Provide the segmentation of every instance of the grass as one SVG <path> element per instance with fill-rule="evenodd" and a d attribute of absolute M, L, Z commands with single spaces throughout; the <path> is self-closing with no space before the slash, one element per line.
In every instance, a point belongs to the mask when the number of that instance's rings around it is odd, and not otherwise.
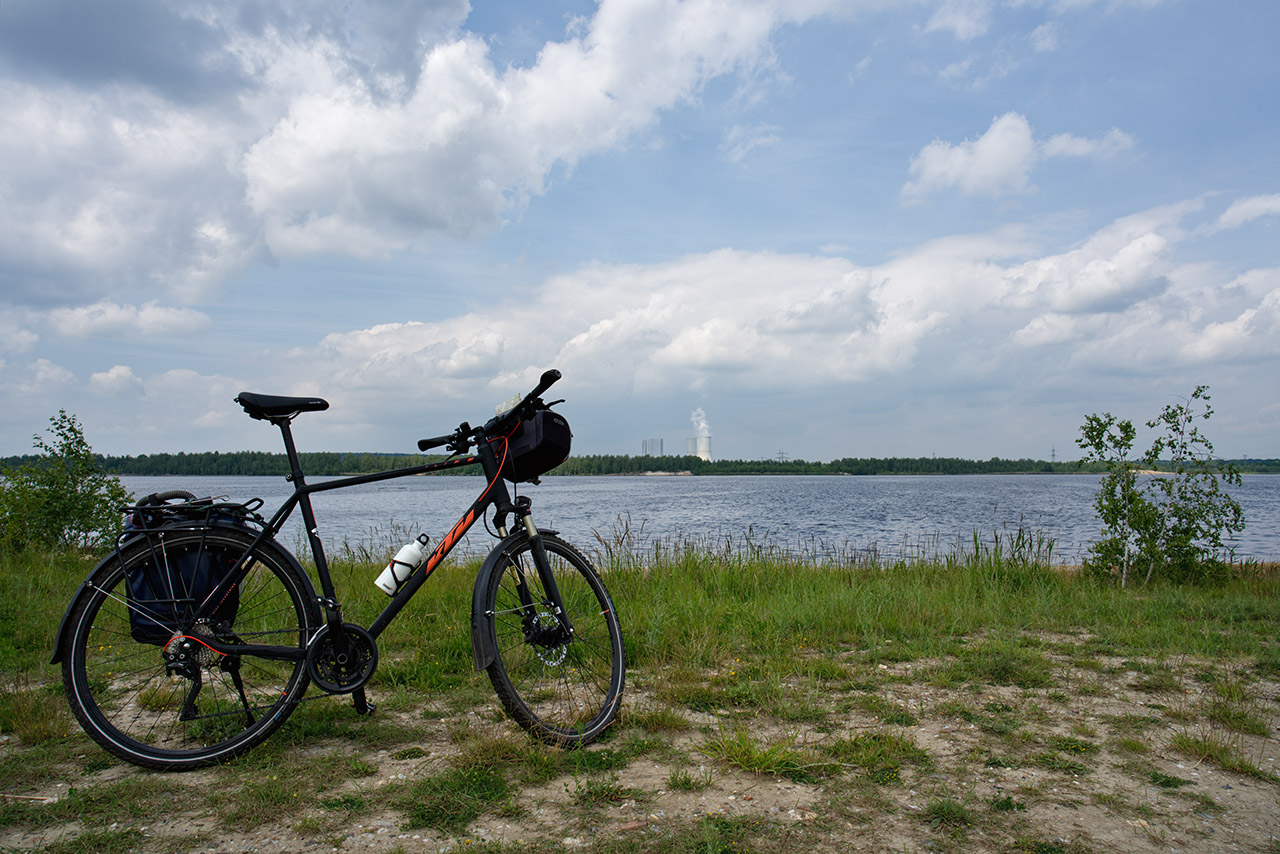
<path fill-rule="evenodd" d="M 358 717 L 344 698 L 304 703 L 283 729 L 245 758 L 197 775 L 146 775 L 121 766 L 80 734 L 61 697 L 61 673 L 47 662 L 62 609 L 89 568 L 85 559 L 0 555 L 0 795 L 0 823 L 0 829 L 33 835 L 45 851 L 146 852 L 200 848 L 199 837 L 141 833 L 159 815 L 198 817 L 210 839 L 233 832 L 297 833 L 311 844 L 333 849 L 373 817 L 456 850 L 563 850 L 570 835 L 592 852 L 786 852 L 826 847 L 831 838 L 885 840 L 889 828 L 905 850 L 1095 851 L 1043 826 L 1062 812 L 1064 782 L 1078 802 L 1104 805 L 1120 821 L 1183 822 L 1188 806 L 1216 815 L 1175 762 L 1275 787 L 1279 704 L 1272 700 L 1280 673 L 1280 580 L 1258 571 L 1214 589 L 1159 585 L 1124 591 L 1039 565 L 1017 539 L 928 561 L 880 565 L 854 560 L 817 565 L 765 550 L 663 545 L 658 553 L 615 558 L 606 578 L 623 620 L 629 666 L 628 701 L 602 743 L 570 753 L 545 747 L 506 725 L 485 677 L 472 669 L 468 618 L 475 564 L 445 565 L 379 639 L 381 664 L 369 688 L 380 714 Z M 367 625 L 386 600 L 368 583 L 379 568 L 353 559 L 335 561 L 335 581 L 348 618 Z M 518 843 L 480 840 L 475 828 L 514 825 L 535 829 Z M 1181 809 L 1150 804 L 1152 787 L 1182 803 Z"/>
<path fill-rule="evenodd" d="M 429 828 L 454 833 L 461 831 L 484 812 L 507 802 L 511 795 L 510 783 L 500 769 L 491 766 L 473 765 L 449 770 L 420 780 L 409 786 L 402 797 L 395 801 L 395 806 L 404 814 L 406 828 Z"/>
<path fill-rule="evenodd" d="M 941 828 L 956 830 L 962 830 L 975 824 L 975 818 L 971 811 L 961 802 L 949 798 L 930 800 L 924 811 L 923 818 L 935 830 Z"/>
<path fill-rule="evenodd" d="M 786 737 L 771 743 L 761 743 L 751 735 L 745 726 L 738 726 L 731 730 L 721 729 L 697 748 L 702 752 L 728 766 L 739 768 L 754 774 L 782 777 L 798 782 L 812 782 L 828 771 L 830 765 L 819 762 L 813 753 L 795 748 L 793 737 Z"/>
<path fill-rule="evenodd" d="M 825 747 L 825 752 L 841 764 L 861 769 L 869 780 L 878 784 L 896 783 L 901 781 L 903 765 L 927 769 L 932 766 L 932 761 L 927 751 L 917 746 L 910 736 L 896 732 L 882 730 L 862 733 L 847 739 L 838 740 Z"/>
<path fill-rule="evenodd" d="M 1247 757 L 1244 752 L 1242 738 L 1212 730 L 1203 730 L 1197 733 L 1185 732 L 1175 733 L 1170 740 L 1170 747 L 1196 761 L 1209 761 L 1228 771 L 1269 782 L 1280 783 L 1280 775 L 1273 771 L 1264 769 Z"/>

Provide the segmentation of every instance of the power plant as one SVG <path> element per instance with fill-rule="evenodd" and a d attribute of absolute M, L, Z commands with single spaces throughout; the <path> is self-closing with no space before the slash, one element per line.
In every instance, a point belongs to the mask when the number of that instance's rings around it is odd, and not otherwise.
<path fill-rule="evenodd" d="M 687 455 L 697 457 L 708 462 L 712 462 L 711 439 L 710 426 L 703 408 L 698 408 L 691 413 L 691 419 L 694 435 L 687 440 Z M 664 456 L 663 438 L 647 438 L 642 440 L 642 456 Z"/>
<path fill-rule="evenodd" d="M 710 426 L 704 410 L 700 407 L 691 413 L 691 420 L 696 434 L 688 439 L 688 456 L 696 456 L 708 462 L 712 462 Z"/>
<path fill-rule="evenodd" d="M 687 454 L 690 456 L 696 456 L 708 462 L 712 462 L 711 447 L 711 436 L 705 436 L 689 437 L 687 444 Z"/>

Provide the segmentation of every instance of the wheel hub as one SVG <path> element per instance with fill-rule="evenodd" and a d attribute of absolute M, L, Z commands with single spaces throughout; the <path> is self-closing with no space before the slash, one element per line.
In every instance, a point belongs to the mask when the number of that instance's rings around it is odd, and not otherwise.
<path fill-rule="evenodd" d="M 566 636 L 559 619 L 550 611 L 543 611 L 535 615 L 526 631 L 526 639 L 534 648 L 537 656 L 545 664 L 556 667 L 563 662 L 567 655 Z"/>
<path fill-rule="evenodd" d="M 207 624 L 198 624 L 186 633 L 175 634 L 164 647 L 163 656 L 167 672 L 192 679 L 197 678 L 201 668 L 212 666 L 219 663 L 220 655 L 202 641 L 215 639 L 214 633 Z"/>

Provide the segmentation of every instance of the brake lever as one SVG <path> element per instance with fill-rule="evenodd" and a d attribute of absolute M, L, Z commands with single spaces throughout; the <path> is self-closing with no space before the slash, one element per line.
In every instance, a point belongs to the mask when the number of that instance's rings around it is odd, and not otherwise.
<path fill-rule="evenodd" d="M 461 454 L 469 451 L 471 444 L 471 440 L 470 435 L 472 431 L 469 423 L 464 421 L 455 432 L 451 438 L 448 444 L 449 449 L 455 453 Z"/>

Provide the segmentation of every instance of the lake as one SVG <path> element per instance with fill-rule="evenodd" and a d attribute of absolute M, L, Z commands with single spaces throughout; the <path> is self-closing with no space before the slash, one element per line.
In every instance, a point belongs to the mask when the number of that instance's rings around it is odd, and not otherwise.
<path fill-rule="evenodd" d="M 564 538 L 587 549 L 629 530 L 638 545 L 673 539 L 742 543 L 745 538 L 804 554 L 825 550 L 843 552 L 872 549 L 885 556 L 948 552 L 960 542 L 972 543 L 975 532 L 987 542 L 1023 529 L 1053 537 L 1055 563 L 1077 563 L 1100 531 L 1093 507 L 1099 475 L 1029 475 L 869 476 L 726 476 L 546 477 L 540 486 L 525 485 L 520 491 L 534 499 L 535 519 L 540 527 L 558 529 Z M 483 488 L 479 476 L 406 478 L 318 494 L 312 497 L 323 542 L 330 553 L 346 544 L 398 545 L 421 531 L 438 540 Z M 1238 557 L 1280 561 L 1280 475 L 1245 475 L 1243 485 L 1228 489 L 1245 509 L 1247 529 L 1231 542 Z M 283 477 L 122 477 L 121 482 L 138 497 L 170 488 L 242 501 L 261 496 L 266 516 L 292 491 Z M 291 549 L 303 542 L 300 513 L 293 514 L 280 538 Z M 486 552 L 492 543 L 478 523 L 461 547 Z"/>

